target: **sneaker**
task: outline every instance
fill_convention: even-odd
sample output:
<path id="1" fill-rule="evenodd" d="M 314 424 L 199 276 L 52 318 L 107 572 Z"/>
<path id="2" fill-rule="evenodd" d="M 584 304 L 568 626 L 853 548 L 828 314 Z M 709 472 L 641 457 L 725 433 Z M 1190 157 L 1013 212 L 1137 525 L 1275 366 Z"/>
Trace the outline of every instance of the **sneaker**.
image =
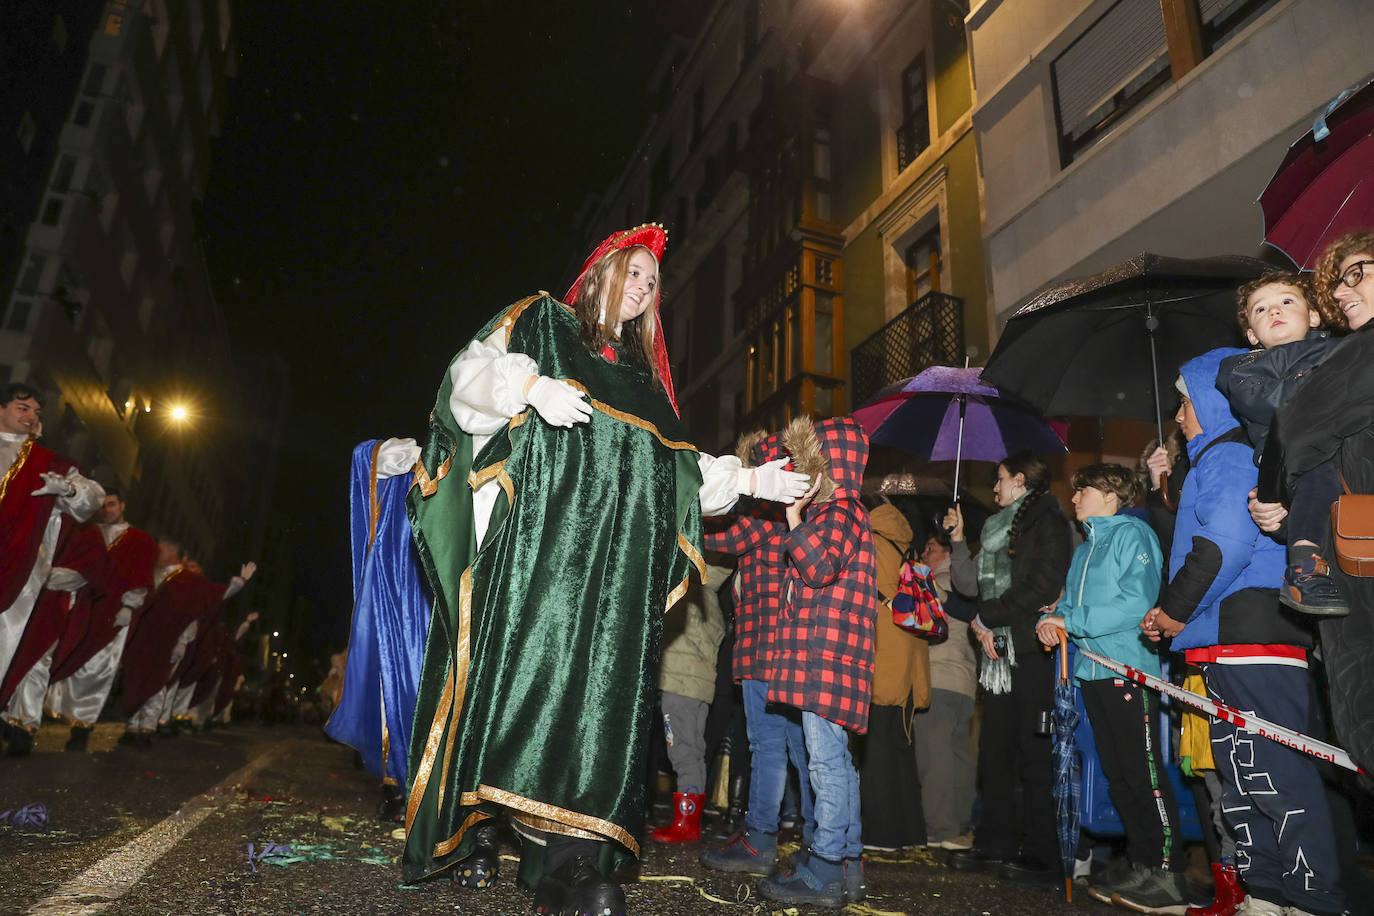
<path id="1" fill-rule="evenodd" d="M 1109 861 L 1096 876 L 1090 874 L 1088 880 L 1088 895 L 1097 901 L 1109 904 L 1113 903 L 1113 895 L 1125 889 L 1132 888 L 1138 881 L 1143 880 L 1144 875 L 1132 868 L 1126 858 L 1117 858 Z"/>
<path id="2" fill-rule="evenodd" d="M 1158 868 L 1136 868 L 1136 872 L 1143 875 L 1132 887 L 1119 889 L 1111 898 L 1113 903 L 1141 913 L 1152 914 L 1167 914 L 1171 916 L 1183 916 L 1189 905 L 1185 893 L 1181 874 Z"/>
<path id="3" fill-rule="evenodd" d="M 736 834 L 721 848 L 708 850 L 701 856 L 701 863 L 706 867 L 721 871 L 751 874 L 763 876 L 771 872 L 778 859 L 776 838 L 753 830 L 747 830 Z"/>
<path id="4" fill-rule="evenodd" d="M 845 903 L 860 903 L 866 898 L 866 884 L 862 858 L 848 858 L 842 863 L 843 873 Z"/>
<path id="5" fill-rule="evenodd" d="M 1322 557 L 1314 552 L 1299 556 L 1289 556 L 1290 563 L 1286 568 L 1279 596 L 1282 603 L 1302 613 L 1320 616 L 1345 616 L 1349 614 L 1349 605 L 1341 589 L 1330 576 L 1330 567 Z"/>
<path id="6" fill-rule="evenodd" d="M 973 844 L 973 834 L 969 832 L 961 835 L 930 844 L 946 850 L 963 850 L 972 848 Z"/>
<path id="7" fill-rule="evenodd" d="M 813 854 L 789 874 L 763 878 L 758 884 L 759 894 L 769 900 L 787 905 L 801 905 L 837 909 L 844 907 L 846 903 L 846 890 L 843 863 L 829 861 Z"/>
<path id="8" fill-rule="evenodd" d="M 1250 895 L 1246 895 L 1241 903 L 1234 912 L 1234 916 L 1283 916 L 1287 912 L 1284 907 L 1276 903 Z"/>

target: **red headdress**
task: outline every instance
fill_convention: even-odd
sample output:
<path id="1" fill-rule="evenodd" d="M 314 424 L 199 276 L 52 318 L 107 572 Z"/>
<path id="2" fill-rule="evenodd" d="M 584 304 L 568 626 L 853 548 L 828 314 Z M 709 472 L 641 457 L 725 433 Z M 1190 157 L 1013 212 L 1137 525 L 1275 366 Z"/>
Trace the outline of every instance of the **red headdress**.
<path id="1" fill-rule="evenodd" d="M 577 278 L 562 300 L 569 304 L 575 304 L 579 297 L 586 277 L 591 268 L 602 258 L 614 251 L 635 246 L 643 246 L 661 263 L 666 248 L 667 232 L 660 224 L 650 223 L 626 230 L 615 232 L 598 245 L 585 262 Z M 655 306 L 655 322 L 658 330 L 655 336 L 653 358 L 657 371 L 674 411 L 678 411 L 661 316 L 656 301 Z"/>

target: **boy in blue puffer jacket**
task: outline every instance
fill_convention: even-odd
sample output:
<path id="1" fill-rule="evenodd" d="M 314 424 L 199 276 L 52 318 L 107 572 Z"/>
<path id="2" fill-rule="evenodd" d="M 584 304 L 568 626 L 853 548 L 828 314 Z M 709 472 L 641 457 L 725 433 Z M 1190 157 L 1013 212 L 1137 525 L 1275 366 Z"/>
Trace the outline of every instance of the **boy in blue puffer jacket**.
<path id="1" fill-rule="evenodd" d="M 1178 386 L 1183 398 L 1177 418 L 1186 440 L 1192 468 L 1180 496 L 1169 582 L 1161 606 L 1150 611 L 1140 625 L 1149 638 L 1173 637 L 1173 650 L 1184 650 L 1188 661 L 1202 668 L 1210 698 L 1292 729 L 1308 732 L 1310 687 L 1307 657 L 1312 635 L 1282 610 L 1277 597 L 1285 565 L 1285 548 L 1262 534 L 1248 515 L 1247 497 L 1257 478 L 1251 447 L 1215 382 L 1222 359 L 1243 351 L 1225 347 L 1196 358 L 1182 366 Z M 1245 912 L 1253 914 L 1305 913 L 1334 915 L 1345 910 L 1332 819 L 1319 774 L 1310 756 L 1213 718 L 1209 733 L 1223 786 L 1222 807 L 1237 841 L 1237 868 L 1247 893 Z"/>
<path id="2" fill-rule="evenodd" d="M 1036 634 L 1045 646 L 1055 646 L 1064 630 L 1076 645 L 1159 677 L 1162 672 L 1159 657 L 1139 631 L 1139 621 L 1156 603 L 1162 580 L 1162 554 L 1155 534 L 1144 520 L 1118 512 L 1134 503 L 1139 486 L 1132 470 L 1117 464 L 1095 464 L 1080 469 L 1072 476 L 1074 511 L 1087 539 L 1075 550 L 1062 596 L 1037 625 Z M 1160 748 L 1158 697 L 1080 654 L 1074 666 L 1110 793 L 1125 828 L 1132 871 L 1117 880 L 1095 880 L 1088 893 L 1096 899 L 1151 913 L 1183 914 L 1187 906 L 1182 871 L 1178 811 Z"/>

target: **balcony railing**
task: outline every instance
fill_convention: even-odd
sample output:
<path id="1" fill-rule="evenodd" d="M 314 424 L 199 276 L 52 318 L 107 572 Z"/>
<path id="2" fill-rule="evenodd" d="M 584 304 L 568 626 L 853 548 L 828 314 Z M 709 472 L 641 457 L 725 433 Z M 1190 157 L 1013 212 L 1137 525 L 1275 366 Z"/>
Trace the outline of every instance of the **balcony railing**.
<path id="1" fill-rule="evenodd" d="M 965 349 L 963 327 L 963 299 L 937 292 L 929 292 L 850 351 L 853 376 L 852 406 L 861 406 L 884 386 L 917 374 L 931 365 L 962 365 Z"/>
<path id="2" fill-rule="evenodd" d="M 925 108 L 921 108 L 911 114 L 903 124 L 896 131 L 898 171 L 902 171 L 930 145 L 929 113 Z"/>

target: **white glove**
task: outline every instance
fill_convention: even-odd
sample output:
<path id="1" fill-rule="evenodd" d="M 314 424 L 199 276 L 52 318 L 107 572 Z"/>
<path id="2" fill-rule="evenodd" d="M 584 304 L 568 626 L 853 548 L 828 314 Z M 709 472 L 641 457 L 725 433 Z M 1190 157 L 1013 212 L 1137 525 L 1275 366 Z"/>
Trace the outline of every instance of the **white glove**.
<path id="1" fill-rule="evenodd" d="M 115 625 L 121 628 L 126 627 L 131 623 L 132 615 L 132 609 L 126 606 L 122 606 L 116 616 L 115 621 Z"/>
<path id="2" fill-rule="evenodd" d="M 76 486 L 64 475 L 52 472 L 42 472 L 40 475 L 43 480 L 43 485 L 29 495 L 37 497 L 51 495 L 62 497 L 73 496 L 76 492 Z"/>
<path id="3" fill-rule="evenodd" d="M 557 427 L 570 427 L 590 420 L 592 411 L 584 393 L 563 381 L 542 375 L 537 377 L 527 390 L 525 397 L 528 402 L 548 424 Z"/>
<path id="4" fill-rule="evenodd" d="M 760 499 L 789 504 L 807 493 L 810 483 L 810 478 L 803 474 L 782 469 L 792 459 L 784 457 L 766 463 L 752 470 L 752 489 L 743 491 Z"/>
<path id="5" fill-rule="evenodd" d="M 421 449 L 414 438 L 391 438 L 384 441 L 377 452 L 377 479 L 381 480 L 409 473 L 421 456 Z"/>

